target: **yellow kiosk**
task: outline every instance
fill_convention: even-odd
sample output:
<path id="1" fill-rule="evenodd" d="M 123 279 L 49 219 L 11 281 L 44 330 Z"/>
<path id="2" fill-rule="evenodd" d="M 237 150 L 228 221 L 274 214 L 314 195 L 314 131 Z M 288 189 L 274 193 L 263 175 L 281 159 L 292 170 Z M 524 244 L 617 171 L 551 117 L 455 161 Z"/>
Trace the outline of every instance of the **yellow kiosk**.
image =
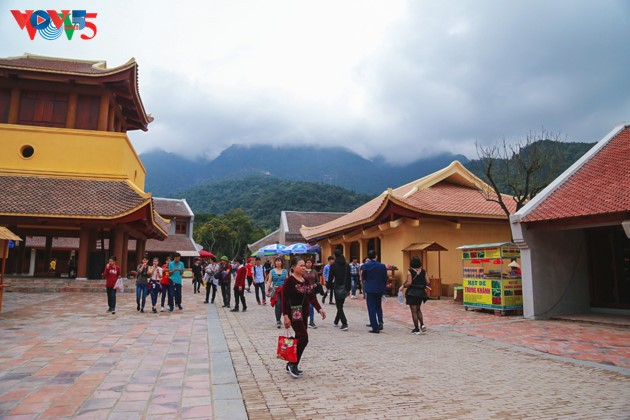
<path id="1" fill-rule="evenodd" d="M 507 311 L 522 311 L 523 306 L 522 291 L 522 285 L 520 267 L 517 261 L 520 257 L 520 251 L 513 242 L 467 245 L 458 247 L 462 252 L 463 278 L 463 304 L 466 310 L 470 308 L 495 310 L 495 314 L 505 315 Z"/>

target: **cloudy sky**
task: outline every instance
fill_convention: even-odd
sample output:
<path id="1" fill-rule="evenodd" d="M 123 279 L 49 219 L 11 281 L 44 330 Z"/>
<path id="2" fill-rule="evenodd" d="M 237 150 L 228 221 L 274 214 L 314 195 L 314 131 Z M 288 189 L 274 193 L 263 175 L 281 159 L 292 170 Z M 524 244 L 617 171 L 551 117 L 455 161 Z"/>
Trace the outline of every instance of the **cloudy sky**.
<path id="1" fill-rule="evenodd" d="M 233 143 L 245 144 L 345 146 L 368 158 L 381 154 L 390 162 L 406 163 L 422 156 L 448 151 L 476 157 L 474 142 L 488 144 L 503 139 L 516 140 L 543 127 L 572 141 L 597 141 L 619 123 L 630 122 L 630 2 L 622 0 L 514 1 L 388 1 L 215 0 L 175 2 L 171 1 L 103 0 L 13 0 L 0 2 L 0 56 L 15 56 L 25 53 L 105 61 L 113 68 L 135 57 L 139 64 L 140 91 L 146 109 L 156 118 L 147 131 L 129 133 L 138 152 L 159 148 L 184 155 L 203 154 L 211 158 Z M 30 40 L 26 32 L 19 29 L 10 9 L 85 9 L 96 14 L 97 35 L 91 40 Z"/>

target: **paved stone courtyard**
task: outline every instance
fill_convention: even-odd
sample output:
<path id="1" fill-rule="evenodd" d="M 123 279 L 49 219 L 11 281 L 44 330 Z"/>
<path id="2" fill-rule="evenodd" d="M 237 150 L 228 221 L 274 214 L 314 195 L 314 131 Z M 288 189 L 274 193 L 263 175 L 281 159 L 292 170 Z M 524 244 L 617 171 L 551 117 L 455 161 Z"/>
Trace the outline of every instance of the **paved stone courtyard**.
<path id="1" fill-rule="evenodd" d="M 362 299 L 346 301 L 350 330 L 344 333 L 331 325 L 336 307 L 326 304 L 329 320 L 316 320 L 319 329 L 309 329 L 310 342 L 301 365 L 306 374 L 297 380 L 284 372 L 284 363 L 274 357 L 278 332 L 271 307 L 257 305 L 253 294 L 246 294 L 249 306 L 247 313 L 232 313 L 216 305 L 206 305 L 187 288 L 184 297 L 184 311 L 138 314 L 133 293 L 118 294 L 117 315 L 106 314 L 106 295 L 82 293 L 40 294 L 6 293 L 0 318 L 0 419 L 88 418 L 101 419 L 167 418 L 248 418 L 254 419 L 327 418 L 616 418 L 630 418 L 630 329 L 555 321 L 528 321 L 518 317 L 499 317 L 485 313 L 467 312 L 448 300 L 430 301 L 424 311 L 429 331 L 421 336 L 412 335 L 407 308 L 391 298 L 385 304 L 385 329 L 381 335 L 367 334 L 365 305 Z"/>

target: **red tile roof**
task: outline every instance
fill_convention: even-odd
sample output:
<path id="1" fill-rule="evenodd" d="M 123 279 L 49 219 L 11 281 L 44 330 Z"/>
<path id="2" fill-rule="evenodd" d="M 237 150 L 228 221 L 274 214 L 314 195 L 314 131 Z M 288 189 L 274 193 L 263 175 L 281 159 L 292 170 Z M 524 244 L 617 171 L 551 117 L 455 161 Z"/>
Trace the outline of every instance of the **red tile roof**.
<path id="1" fill-rule="evenodd" d="M 96 75 L 109 74 L 119 68 L 107 69 L 106 61 L 95 61 L 68 59 L 50 57 L 38 56 L 30 54 L 26 54 L 22 56 L 14 57 L 0 58 L 0 69 L 8 69 L 37 70 L 46 72 L 65 73 L 88 75 Z"/>
<path id="2" fill-rule="evenodd" d="M 441 215 L 451 217 L 478 217 L 494 219 L 508 219 L 498 204 L 487 200 L 480 190 L 485 184 L 478 179 L 458 162 L 454 162 L 447 167 L 430 175 L 392 190 L 387 191 L 367 203 L 344 216 L 316 227 L 301 229 L 302 235 L 309 240 L 335 235 L 346 229 L 376 222 L 379 215 L 386 207 L 388 202 L 417 213 L 418 217 L 425 215 Z M 503 199 L 511 210 L 515 211 L 515 203 L 505 194 Z"/>
<path id="3" fill-rule="evenodd" d="M 582 163 L 578 163 L 577 169 L 570 168 L 559 178 L 560 184 L 548 195 L 544 196 L 538 204 L 519 220 L 526 222 L 532 222 L 602 215 L 630 213 L 630 124 L 622 129 L 608 140 L 604 139 L 586 154 Z"/>
<path id="4" fill-rule="evenodd" d="M 41 217 L 63 219 L 90 219 L 113 220 L 125 217 L 138 210 L 145 208 L 147 212 L 143 215 L 134 216 L 136 220 L 149 229 L 157 237 L 165 237 L 169 231 L 169 223 L 162 219 L 152 208 L 151 196 L 136 189 L 126 181 L 20 176 L 0 174 L 0 216 L 9 218 L 20 217 Z"/>
<path id="5" fill-rule="evenodd" d="M 79 217 L 112 218 L 119 217 L 150 202 L 150 195 L 143 196 L 126 181 L 110 181 L 86 179 L 59 178 L 24 176 L 0 175 L 0 215 L 20 215 L 33 216 L 42 215 L 52 217 Z"/>
<path id="6" fill-rule="evenodd" d="M 401 200 L 423 213 L 452 214 L 478 216 L 491 216 L 506 217 L 505 213 L 497 203 L 486 200 L 485 196 L 477 189 L 469 188 L 446 182 L 441 182 L 428 188 L 419 190 Z M 515 209 L 515 202 L 508 196 L 504 195 L 504 201 L 513 212 Z"/>
<path id="7" fill-rule="evenodd" d="M 153 117 L 147 114 L 140 97 L 138 86 L 138 67 L 135 60 L 131 59 L 126 63 L 118 67 L 108 68 L 105 61 L 91 61 L 40 56 L 28 54 L 18 57 L 0 58 L 0 78 L 11 78 L 17 76 L 24 79 L 43 79 L 49 82 L 56 82 L 76 84 L 88 84 L 92 85 L 97 82 L 111 90 L 118 105 L 122 110 L 127 123 L 127 130 L 141 129 L 147 131 L 149 123 L 153 121 Z"/>

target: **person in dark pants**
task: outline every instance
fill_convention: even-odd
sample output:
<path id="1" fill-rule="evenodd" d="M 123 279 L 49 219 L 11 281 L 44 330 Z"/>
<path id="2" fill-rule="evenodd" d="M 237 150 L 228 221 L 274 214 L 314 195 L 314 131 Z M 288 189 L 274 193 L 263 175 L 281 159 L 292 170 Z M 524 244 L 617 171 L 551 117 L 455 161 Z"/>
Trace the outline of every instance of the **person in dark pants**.
<path id="1" fill-rule="evenodd" d="M 71 256 L 69 261 L 68 262 L 68 276 L 70 279 L 74 279 L 77 277 L 76 264 L 73 256 Z"/>
<path id="2" fill-rule="evenodd" d="M 168 299 L 167 301 L 169 306 L 172 306 L 173 299 L 172 296 L 171 282 L 169 276 L 168 266 L 171 261 L 171 257 L 167 255 L 165 263 L 162 267 L 162 278 L 160 282 L 161 288 L 161 307 L 160 312 L 164 312 L 164 308 L 165 300 L 168 294 Z"/>
<path id="3" fill-rule="evenodd" d="M 386 291 L 387 275 L 387 270 L 385 265 L 376 260 L 377 256 L 375 250 L 369 250 L 368 255 L 369 261 L 363 264 L 362 269 L 362 273 L 364 280 L 364 291 L 366 295 L 366 300 L 370 322 L 369 326 L 371 327 L 370 333 L 380 333 L 383 327 L 382 297 Z"/>
<path id="4" fill-rule="evenodd" d="M 333 285 L 332 281 L 329 281 L 329 275 L 331 267 L 335 259 L 333 256 L 329 256 L 327 260 L 329 262 L 324 267 L 322 273 L 326 287 L 326 291 L 322 299 L 322 303 L 325 303 L 326 298 L 330 293 L 330 298 L 329 302 L 332 306 L 334 294 Z"/>
<path id="5" fill-rule="evenodd" d="M 177 252 L 174 255 L 174 260 L 170 262 L 168 267 L 169 273 L 169 277 L 171 281 L 172 294 L 171 295 L 174 299 L 174 305 L 170 298 L 169 300 L 169 311 L 172 312 L 175 304 L 180 310 L 183 310 L 182 304 L 182 275 L 185 270 L 185 265 L 181 260 L 180 262 L 181 254 Z"/>
<path id="6" fill-rule="evenodd" d="M 136 294 L 137 310 L 144 313 L 144 309 L 148 292 L 148 281 L 151 275 L 148 273 L 149 267 L 148 263 L 148 259 L 146 256 L 142 258 L 142 263 L 137 267 L 136 288 Z"/>
<path id="7" fill-rule="evenodd" d="M 220 267 L 216 275 L 214 276 L 218 276 L 219 284 L 220 284 L 223 302 L 223 307 L 230 307 L 231 292 L 230 288 L 231 278 L 231 267 L 229 263 L 229 259 L 225 256 L 222 256 L 220 260 Z"/>
<path id="8" fill-rule="evenodd" d="M 216 257 L 212 256 L 210 258 L 211 262 L 206 266 L 205 271 L 206 287 L 205 304 L 210 303 L 214 303 L 216 295 L 218 283 L 218 280 L 213 277 L 219 269 L 219 265 L 217 262 Z M 212 295 L 211 302 L 209 302 L 210 290 L 212 290 Z"/>
<path id="9" fill-rule="evenodd" d="M 111 314 L 115 314 L 116 301 L 116 291 L 115 286 L 118 279 L 121 278 L 121 271 L 120 267 L 116 265 L 116 256 L 109 257 L 108 263 L 103 272 L 102 277 L 106 279 L 106 287 L 108 302 L 108 310 Z"/>
<path id="10" fill-rule="evenodd" d="M 333 325 L 337 326 L 341 321 L 341 331 L 348 331 L 348 325 L 343 306 L 345 302 L 345 299 L 349 294 L 351 287 L 351 281 L 350 268 L 340 250 L 336 249 L 335 252 L 335 258 L 334 262 L 330 267 L 328 281 L 333 284 L 333 290 L 334 290 L 337 312 Z"/>
<path id="11" fill-rule="evenodd" d="M 313 285 L 303 276 L 305 268 L 305 262 L 300 258 L 296 257 L 291 260 L 291 266 L 292 272 L 283 284 L 282 302 L 277 303 L 282 306 L 283 322 L 285 328 L 293 328 L 297 342 L 297 363 L 287 363 L 285 368 L 286 372 L 297 378 L 304 373 L 298 367 L 305 349 L 309 340 L 307 328 L 307 324 L 309 311 L 309 306 L 313 305 L 320 314 L 323 319 L 327 318 L 325 312 L 320 305 L 313 291 Z"/>
<path id="12" fill-rule="evenodd" d="M 195 258 L 194 262 L 191 268 L 193 273 L 193 278 L 192 282 L 193 286 L 193 294 L 201 293 L 200 292 L 202 282 L 203 272 L 203 267 L 199 258 Z"/>
<path id="13" fill-rule="evenodd" d="M 235 281 L 234 286 L 234 292 L 235 302 L 234 309 L 231 310 L 231 312 L 239 312 L 239 299 L 242 306 L 243 313 L 247 310 L 247 306 L 245 298 L 245 293 L 247 268 L 243 264 L 244 260 L 241 258 L 236 258 L 237 265 Z"/>
<path id="14" fill-rule="evenodd" d="M 255 294 L 257 302 L 260 306 L 262 299 L 262 304 L 266 306 L 265 283 L 265 275 L 264 268 L 261 264 L 261 259 L 257 256 L 252 270 L 254 279 Z M 258 296 L 260 291 L 260 297 Z"/>
<path id="15" fill-rule="evenodd" d="M 160 290 L 160 282 L 162 278 L 163 273 L 161 268 L 159 265 L 159 259 L 155 256 L 152 261 L 152 266 L 148 268 L 148 273 L 150 278 L 149 285 L 149 290 L 151 298 L 152 308 L 152 313 L 157 313 L 157 309 L 156 309 L 159 290 Z"/>

